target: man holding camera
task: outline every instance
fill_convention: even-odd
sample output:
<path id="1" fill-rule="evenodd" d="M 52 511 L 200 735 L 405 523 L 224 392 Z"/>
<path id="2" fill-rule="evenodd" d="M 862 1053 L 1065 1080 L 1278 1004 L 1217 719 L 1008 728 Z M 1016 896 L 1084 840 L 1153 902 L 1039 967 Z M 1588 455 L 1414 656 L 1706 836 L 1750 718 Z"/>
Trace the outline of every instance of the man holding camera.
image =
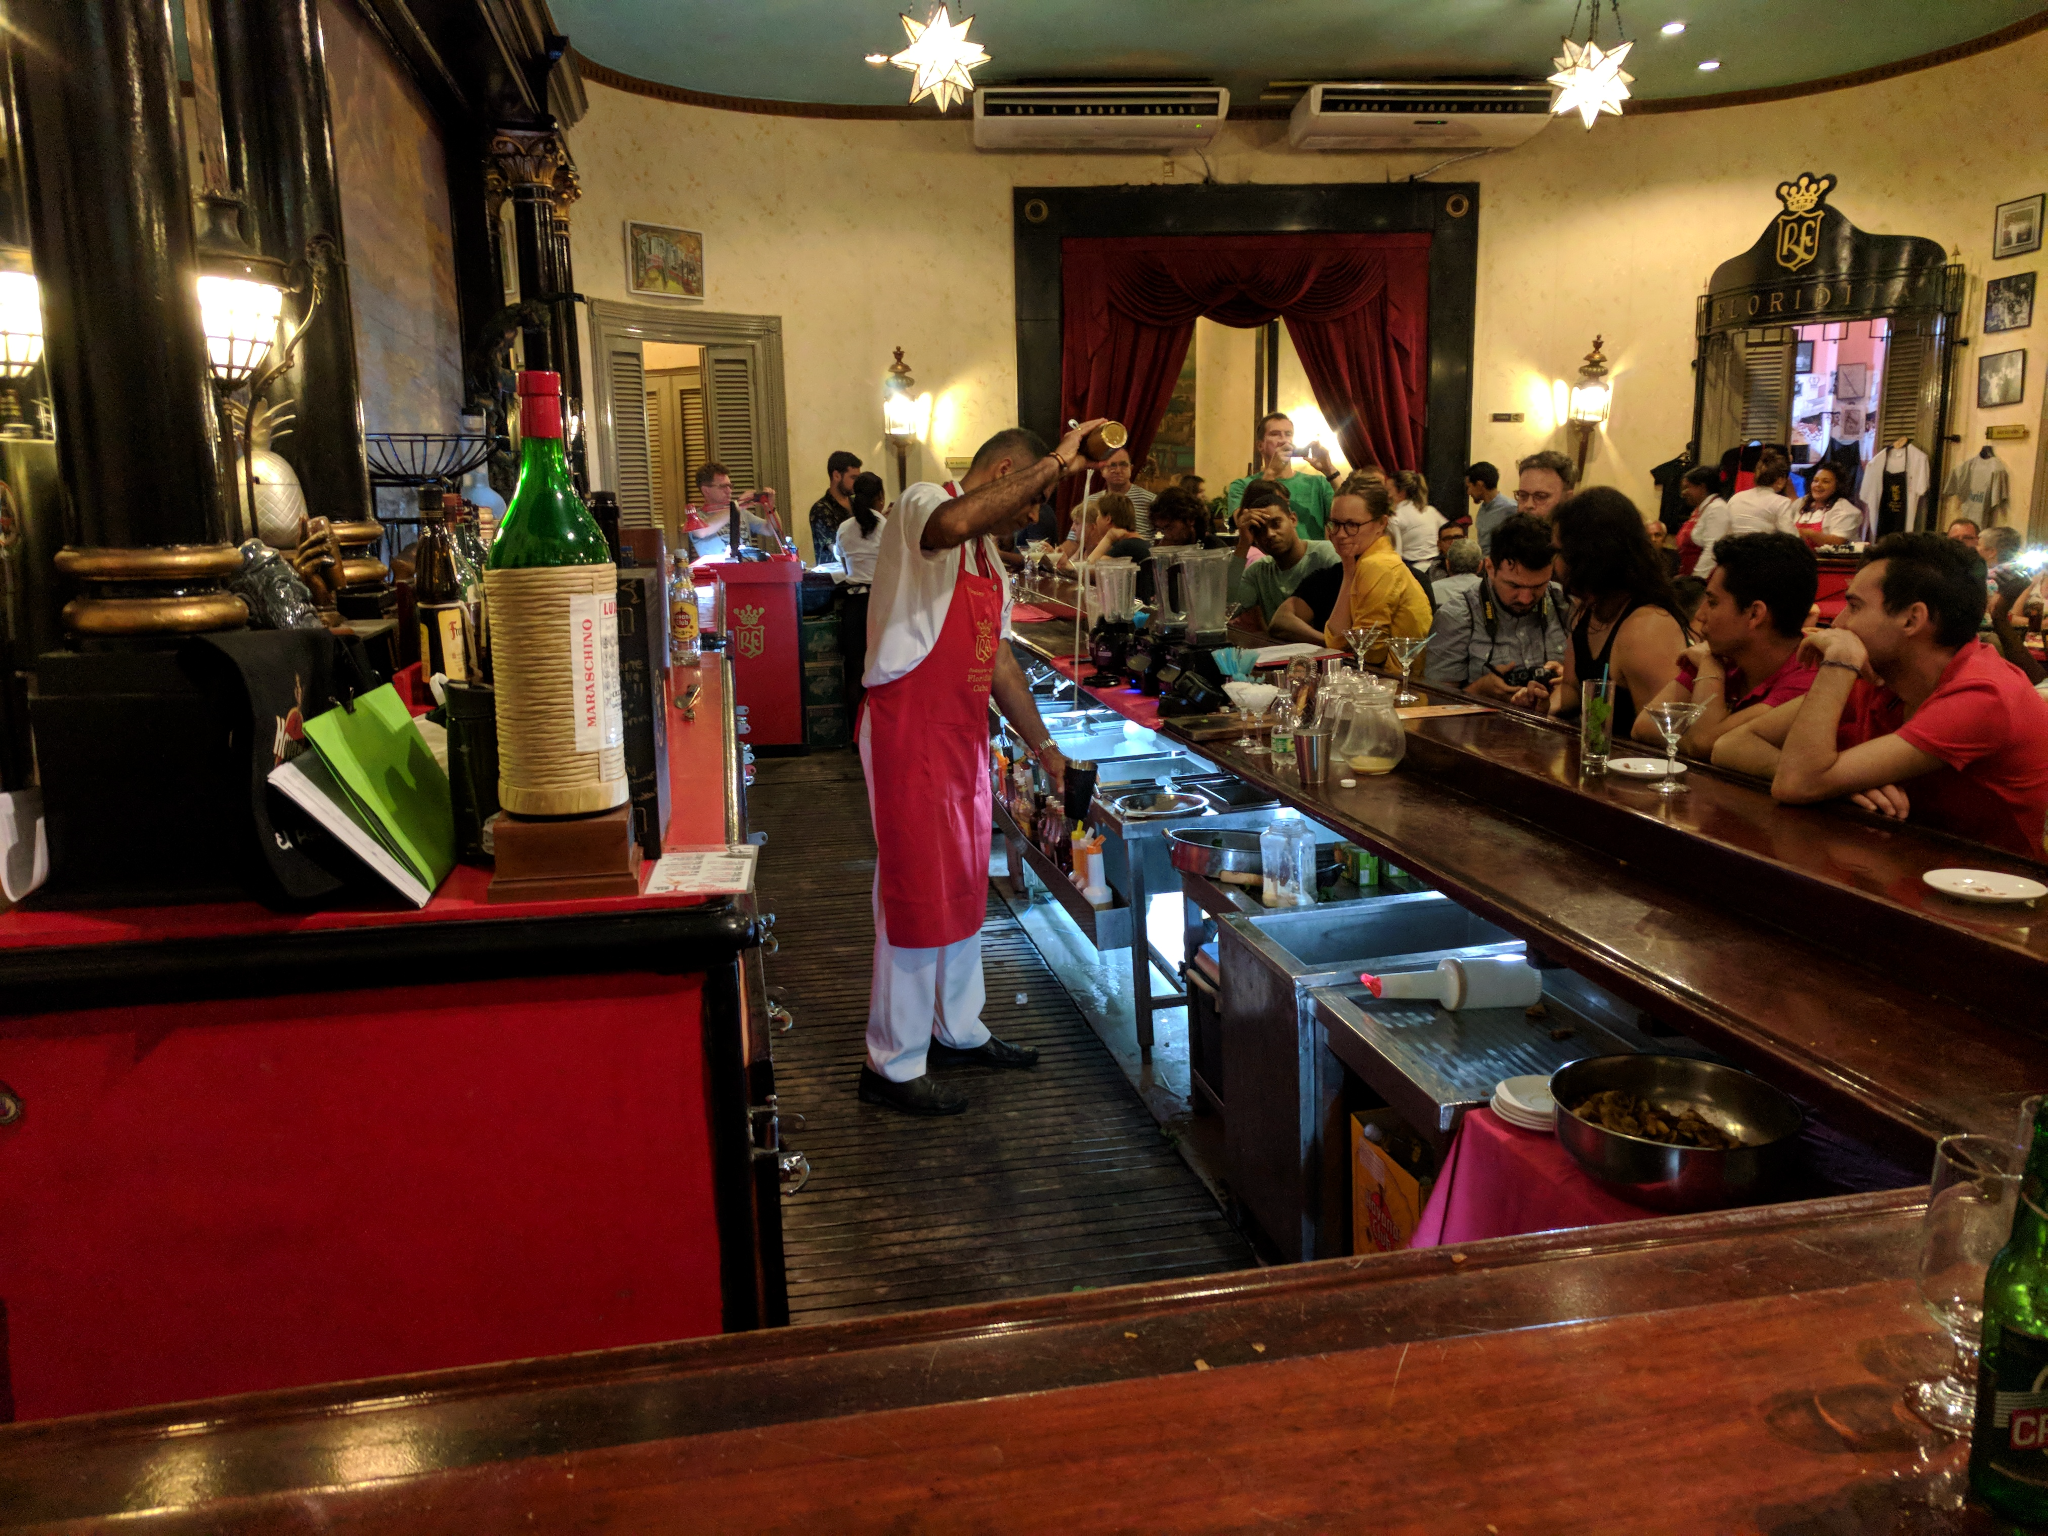
<path id="1" fill-rule="evenodd" d="M 1425 652 L 1425 680 L 1504 703 L 1519 687 L 1559 675 L 1568 641 L 1565 594 L 1553 578 L 1555 555 L 1549 523 L 1542 518 L 1519 512 L 1500 522 L 1492 532 L 1491 554 L 1482 563 L 1479 581 L 1459 590 L 1448 584 L 1433 622 L 1431 643 Z"/>
<path id="2" fill-rule="evenodd" d="M 1257 473 L 1232 481 L 1226 489 L 1225 511 L 1236 513 L 1248 488 L 1261 479 L 1285 486 L 1302 539 L 1321 542 L 1335 493 L 1336 469 L 1326 449 L 1317 442 L 1298 454 L 1295 448 L 1293 421 L 1283 413 L 1272 413 L 1261 419 L 1258 449 L 1260 467 Z M 1305 462 L 1311 472 L 1299 473 L 1296 466 Z"/>

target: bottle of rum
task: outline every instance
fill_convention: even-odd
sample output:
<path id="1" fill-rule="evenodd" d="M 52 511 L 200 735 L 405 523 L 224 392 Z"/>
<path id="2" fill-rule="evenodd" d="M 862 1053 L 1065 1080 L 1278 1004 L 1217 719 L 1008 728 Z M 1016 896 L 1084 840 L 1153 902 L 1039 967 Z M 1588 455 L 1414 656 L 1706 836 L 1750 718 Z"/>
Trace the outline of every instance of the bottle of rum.
<path id="1" fill-rule="evenodd" d="M 2048 1098 L 2037 1112 L 2009 1240 L 1988 1268 L 1982 1315 L 1978 1396 L 1970 1459 L 1970 1487 L 1973 1494 L 2001 1516 L 2031 1528 L 2048 1522 L 2048 1382 Z"/>

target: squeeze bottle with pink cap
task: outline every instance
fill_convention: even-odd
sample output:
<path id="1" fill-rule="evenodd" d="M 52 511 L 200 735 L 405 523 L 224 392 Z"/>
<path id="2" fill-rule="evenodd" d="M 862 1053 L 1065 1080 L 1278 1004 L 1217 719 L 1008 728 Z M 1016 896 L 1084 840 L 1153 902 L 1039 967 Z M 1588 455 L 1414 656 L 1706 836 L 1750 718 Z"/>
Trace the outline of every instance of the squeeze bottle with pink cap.
<path id="1" fill-rule="evenodd" d="M 1541 1000 L 1542 976 L 1519 955 L 1503 955 L 1468 958 L 1445 957 L 1433 971 L 1394 973 L 1382 976 L 1361 973 L 1360 982 L 1378 998 L 1435 1000 L 1451 1011 L 1469 1008 L 1528 1006 Z"/>

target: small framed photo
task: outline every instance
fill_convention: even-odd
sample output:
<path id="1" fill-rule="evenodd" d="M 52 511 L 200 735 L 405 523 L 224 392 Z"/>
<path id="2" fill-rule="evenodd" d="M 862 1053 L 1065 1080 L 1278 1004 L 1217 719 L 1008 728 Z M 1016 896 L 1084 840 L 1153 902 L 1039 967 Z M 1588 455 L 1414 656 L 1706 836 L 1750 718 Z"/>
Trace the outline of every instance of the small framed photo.
<path id="1" fill-rule="evenodd" d="M 1978 407 L 1987 408 L 2020 404 L 2023 399 L 2026 357 L 2026 350 L 2020 349 L 1981 357 L 1979 365 Z"/>
<path id="2" fill-rule="evenodd" d="M 1993 258 L 1999 259 L 2031 253 L 2041 249 L 2044 204 L 2048 204 L 2048 193 L 2037 193 L 2030 197 L 1998 205 L 1995 212 L 1993 247 Z"/>
<path id="3" fill-rule="evenodd" d="M 1985 315 L 1983 328 L 1986 334 L 2030 328 L 2035 299 L 2036 273 L 2029 272 L 1991 279 L 1987 282 Z"/>
<path id="4" fill-rule="evenodd" d="M 628 221 L 624 229 L 630 293 L 668 298 L 702 301 L 705 297 L 703 238 L 701 233 L 678 228 Z"/>
<path id="5" fill-rule="evenodd" d="M 1809 339 L 1797 341 L 1795 348 L 1795 374 L 1810 374 L 1813 369 L 1815 342 Z"/>

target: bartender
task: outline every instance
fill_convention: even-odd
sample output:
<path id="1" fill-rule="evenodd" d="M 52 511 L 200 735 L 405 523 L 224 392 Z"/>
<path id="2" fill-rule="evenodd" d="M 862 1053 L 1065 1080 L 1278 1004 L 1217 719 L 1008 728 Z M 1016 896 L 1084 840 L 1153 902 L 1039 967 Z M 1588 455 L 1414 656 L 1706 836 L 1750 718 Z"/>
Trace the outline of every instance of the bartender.
<path id="1" fill-rule="evenodd" d="M 1020 428 L 999 433 L 982 446 L 955 492 L 923 482 L 906 488 L 885 524 L 870 595 L 865 702 L 857 733 L 878 852 L 874 894 L 875 958 L 860 1100 L 915 1115 L 956 1115 L 969 1105 L 965 1093 L 930 1076 L 931 1066 L 1035 1067 L 1038 1052 L 995 1039 L 982 1021 L 984 990 L 979 934 L 986 908 L 991 826 L 988 701 L 992 698 L 1057 788 L 1063 786 L 1065 763 L 1046 730 L 1006 637 L 1009 590 L 996 539 L 1033 516 L 1059 479 L 1085 469 L 1080 443 L 1101 421 L 1076 426 L 1049 454 L 1038 435 Z"/>

